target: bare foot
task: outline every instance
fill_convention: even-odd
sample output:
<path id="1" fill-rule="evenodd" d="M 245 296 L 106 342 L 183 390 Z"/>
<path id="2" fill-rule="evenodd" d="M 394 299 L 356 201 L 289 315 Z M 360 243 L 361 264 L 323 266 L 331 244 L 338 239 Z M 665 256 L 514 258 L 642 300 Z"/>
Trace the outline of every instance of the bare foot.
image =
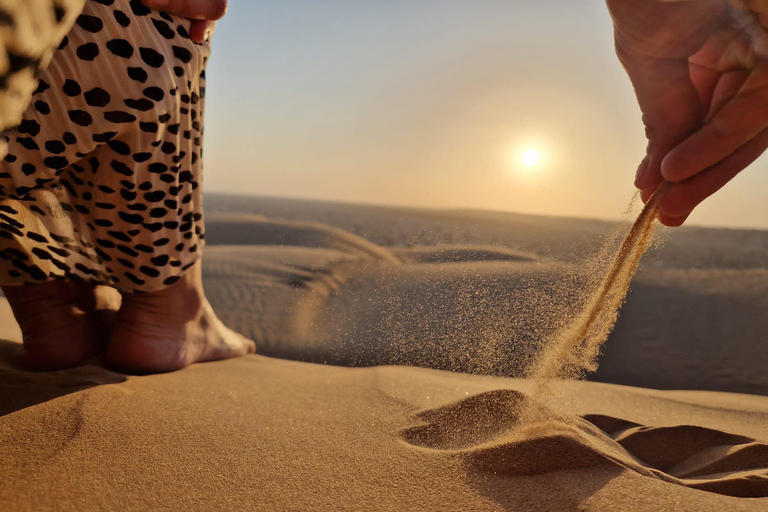
<path id="1" fill-rule="evenodd" d="M 31 370 L 42 371 L 61 370 L 79 365 L 102 351 L 107 343 L 116 314 L 120 306 L 120 294 L 111 288 L 83 283 L 63 282 L 49 282 L 42 285 L 3 287 L 3 292 L 9 302 L 22 331 L 25 363 Z"/>
<path id="2" fill-rule="evenodd" d="M 179 281 L 160 292 L 123 294 L 123 302 L 105 354 L 107 364 L 119 370 L 142 374 L 174 371 L 195 363 L 243 356 L 256 351 L 255 343 L 227 328 L 217 317 L 204 295 L 200 262 L 187 272 Z"/>

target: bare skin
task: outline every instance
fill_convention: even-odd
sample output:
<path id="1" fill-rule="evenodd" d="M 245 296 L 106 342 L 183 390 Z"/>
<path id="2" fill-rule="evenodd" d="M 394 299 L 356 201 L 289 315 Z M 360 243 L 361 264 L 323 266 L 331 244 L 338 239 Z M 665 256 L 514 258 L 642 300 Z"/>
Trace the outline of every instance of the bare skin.
<path id="1" fill-rule="evenodd" d="M 195 363 L 243 356 L 256 351 L 255 343 L 227 328 L 217 317 L 204 295 L 201 268 L 199 262 L 181 279 L 166 289 L 150 293 L 122 294 L 123 301 L 106 348 L 105 359 L 108 366 L 131 373 L 157 373 L 177 370 Z"/>
<path id="2" fill-rule="evenodd" d="M 138 294 L 121 294 L 113 288 L 82 283 L 54 282 L 34 286 L 2 288 L 22 329 L 24 345 L 24 360 L 30 369 L 41 371 L 59 370 L 79 365 L 102 353 L 108 365 L 119 370 L 135 373 L 154 373 L 176 370 L 194 363 L 240 356 L 255 352 L 255 344 L 225 327 L 216 316 L 204 295 L 199 263 L 175 284 L 159 292 Z M 142 0 L 148 6 L 195 20 L 190 27 L 191 39 L 201 43 L 210 36 L 217 20 L 227 12 L 227 0 Z"/>
<path id="3" fill-rule="evenodd" d="M 639 167 L 635 183 L 647 200 L 664 180 L 670 183 L 660 206 L 662 223 L 672 227 L 681 225 L 701 202 L 716 192 L 759 157 L 768 147 L 768 5 L 764 0 L 695 0 L 606 0 L 614 22 L 616 51 L 633 84 L 642 113 L 648 139 L 647 153 Z"/>
<path id="4" fill-rule="evenodd" d="M 46 284 L 24 287 L 3 287 L 2 291 L 8 300 L 22 331 L 24 342 L 24 361 L 30 369 L 41 371 L 57 370 L 79 365 L 102 352 L 106 346 L 120 305 L 120 295 L 116 290 L 103 286 L 98 286 L 82 283 L 52 282 Z"/>
<path id="5" fill-rule="evenodd" d="M 9 301 L 23 334 L 25 363 L 31 370 L 44 371 L 60 370 L 80 365 L 103 352 L 106 365 L 120 371 L 142 374 L 166 372 L 180 369 L 195 363 L 237 357 L 256 352 L 255 344 L 224 326 L 214 313 L 203 292 L 201 270 L 199 262 L 177 283 L 161 291 L 149 293 L 123 293 L 111 288 L 80 283 L 54 282 L 26 287 L 4 287 L 3 292 Z"/>
<path id="6" fill-rule="evenodd" d="M 189 30 L 190 38 L 194 41 L 200 43 L 206 40 L 215 32 L 216 22 L 226 14 L 228 7 L 228 0 L 142 0 L 142 3 L 148 7 L 185 17 L 193 20 Z"/>

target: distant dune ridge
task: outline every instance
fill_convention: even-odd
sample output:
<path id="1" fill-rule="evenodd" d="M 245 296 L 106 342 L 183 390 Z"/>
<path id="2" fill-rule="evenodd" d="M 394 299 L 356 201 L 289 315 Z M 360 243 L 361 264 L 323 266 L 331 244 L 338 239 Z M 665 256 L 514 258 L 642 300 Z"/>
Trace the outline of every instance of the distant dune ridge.
<path id="1" fill-rule="evenodd" d="M 583 261 L 591 261 L 607 244 L 611 258 L 625 232 L 612 223 L 485 212 L 461 213 L 290 200 L 211 196 L 209 202 L 206 275 L 217 274 L 206 282 L 213 304 L 230 324 L 260 341 L 260 353 L 315 362 L 350 365 L 411 364 L 435 368 L 522 377 L 540 340 L 553 335 L 562 316 L 583 306 L 583 290 L 605 271 L 593 265 L 585 275 Z M 590 378 L 611 383 L 675 389 L 699 389 L 768 394 L 768 375 L 762 362 L 768 361 L 768 344 L 764 343 L 768 306 L 768 231 L 679 228 L 643 260 L 617 324 L 603 351 L 598 372 Z M 287 273 L 303 272 L 305 282 L 322 291 L 320 295 L 304 287 L 270 283 L 270 293 L 279 291 L 284 300 L 271 299 L 261 312 L 239 301 L 230 286 L 260 297 L 260 255 L 272 249 L 243 246 L 235 253 L 218 244 L 233 244 L 235 239 L 280 244 L 293 233 L 304 233 L 314 225 L 313 244 L 325 250 L 339 250 L 341 244 L 376 242 L 378 249 L 399 259 L 401 264 L 389 264 L 392 258 L 355 249 L 321 265 L 283 266 Z M 251 216 L 252 230 L 233 227 L 231 214 L 215 213 L 226 206 L 232 210 L 270 215 L 270 219 Z M 285 230 L 277 240 L 266 235 L 265 222 Z M 284 245 L 278 250 L 300 252 L 311 259 L 312 248 Z M 284 318 L 267 333 L 259 318 Z M 310 219 L 357 231 L 359 236 L 325 227 Z M 341 292 L 332 293 L 339 279 L 346 283 Z M 220 261 L 225 253 L 230 263 Z M 225 266 L 232 271 L 223 277 Z"/>
<path id="2" fill-rule="evenodd" d="M 586 219 L 552 217 L 488 211 L 439 210 L 366 205 L 293 199 L 213 194 L 206 195 L 206 213 L 253 213 L 275 219 L 319 223 L 343 229 L 383 247 L 413 247 L 452 244 L 489 245 L 519 250 L 567 262 L 578 262 L 595 252 L 594 240 L 611 235 L 615 230 L 617 222 Z M 714 269 L 768 269 L 768 231 L 682 227 L 666 240 L 663 247 L 644 263 L 645 268 Z"/>
<path id="3" fill-rule="evenodd" d="M 30 374 L 17 363 L 20 334 L 3 299 L 0 303 L 0 346 L 0 456 L 4 462 L 0 501 L 3 510 L 312 510 L 739 511 L 768 511 L 768 395 L 768 348 L 764 340 L 768 302 L 768 232 L 691 229 L 673 233 L 663 249 L 644 262 L 593 379 L 614 383 L 556 381 L 551 384 L 558 408 L 536 394 L 534 381 L 524 378 L 542 344 L 585 302 L 583 292 L 601 276 L 578 265 L 622 238 L 610 223 L 477 212 L 446 212 L 268 199 L 209 196 L 204 280 L 211 302 L 226 323 L 257 341 L 260 355 L 200 365 L 165 376 L 129 377 L 92 365 L 52 374 Z"/>

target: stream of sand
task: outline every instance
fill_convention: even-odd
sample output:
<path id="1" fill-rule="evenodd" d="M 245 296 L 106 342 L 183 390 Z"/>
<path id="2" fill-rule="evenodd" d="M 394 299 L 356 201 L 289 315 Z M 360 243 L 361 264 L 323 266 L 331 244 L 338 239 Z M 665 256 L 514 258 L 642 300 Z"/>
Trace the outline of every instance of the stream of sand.
<path id="1" fill-rule="evenodd" d="M 619 248 L 604 277 L 587 301 L 583 311 L 555 335 L 549 343 L 545 345 L 531 369 L 530 375 L 537 383 L 537 395 L 547 391 L 547 382 L 553 379 L 578 379 L 597 369 L 597 359 L 600 354 L 601 348 L 614 326 L 633 277 L 641 259 L 652 243 L 659 202 L 666 189 L 663 185 L 646 204 Z"/>

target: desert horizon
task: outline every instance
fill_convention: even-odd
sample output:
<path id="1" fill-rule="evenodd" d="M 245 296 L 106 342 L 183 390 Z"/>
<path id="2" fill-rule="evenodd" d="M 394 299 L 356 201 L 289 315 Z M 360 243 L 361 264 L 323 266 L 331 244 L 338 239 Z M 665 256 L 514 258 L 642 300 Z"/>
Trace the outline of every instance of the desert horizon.
<path id="1" fill-rule="evenodd" d="M 347 199 L 315 197 L 310 195 L 304 196 L 257 194 L 252 194 L 228 190 L 214 190 L 207 193 L 205 197 L 210 197 L 216 206 L 222 198 L 268 200 L 303 203 L 317 203 L 327 205 L 347 205 L 355 207 L 410 210 L 465 214 L 477 214 L 523 216 L 538 218 L 548 218 L 579 221 L 592 221 L 615 225 L 630 221 L 632 205 L 637 201 L 637 191 L 628 192 L 626 197 L 627 203 L 624 211 L 618 211 L 612 216 L 589 216 L 573 214 L 539 213 L 530 213 L 518 211 L 513 208 L 501 209 L 474 207 L 422 205 L 413 203 L 382 202 Z M 690 228 L 697 228 L 719 230 L 750 231 L 768 231 L 768 226 L 726 225 L 686 222 L 681 231 L 686 231 Z"/>

